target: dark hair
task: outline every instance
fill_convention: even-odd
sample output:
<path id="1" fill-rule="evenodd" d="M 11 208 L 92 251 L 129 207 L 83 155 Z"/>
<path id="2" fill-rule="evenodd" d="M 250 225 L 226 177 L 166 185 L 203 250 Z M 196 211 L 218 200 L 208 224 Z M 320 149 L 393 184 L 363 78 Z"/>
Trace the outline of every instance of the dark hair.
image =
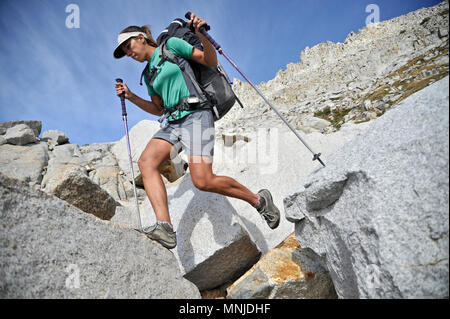
<path id="1" fill-rule="evenodd" d="M 151 33 L 150 28 L 148 25 L 145 25 L 141 27 L 135 26 L 130 26 L 121 31 L 120 33 L 133 32 L 141 32 L 145 33 L 148 38 L 146 40 L 147 44 L 154 47 L 158 47 L 158 46 Z"/>

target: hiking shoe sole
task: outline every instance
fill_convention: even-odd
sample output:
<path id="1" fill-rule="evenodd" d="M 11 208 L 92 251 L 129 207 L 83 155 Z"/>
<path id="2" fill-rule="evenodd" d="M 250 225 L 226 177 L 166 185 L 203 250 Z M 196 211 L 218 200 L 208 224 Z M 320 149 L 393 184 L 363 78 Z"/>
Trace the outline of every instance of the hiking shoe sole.
<path id="1" fill-rule="evenodd" d="M 280 220 L 280 213 L 277 207 L 274 205 L 272 197 L 270 191 L 266 189 L 263 189 L 258 192 L 258 195 L 265 199 L 265 204 L 263 208 L 259 211 L 260 215 L 264 218 L 270 228 L 273 229 L 277 228 L 279 224 Z"/>
<path id="2" fill-rule="evenodd" d="M 148 238 L 156 241 L 168 249 L 172 249 L 175 248 L 177 244 L 176 233 L 169 224 L 156 222 L 156 224 L 145 229 L 143 229 L 143 232 Z"/>

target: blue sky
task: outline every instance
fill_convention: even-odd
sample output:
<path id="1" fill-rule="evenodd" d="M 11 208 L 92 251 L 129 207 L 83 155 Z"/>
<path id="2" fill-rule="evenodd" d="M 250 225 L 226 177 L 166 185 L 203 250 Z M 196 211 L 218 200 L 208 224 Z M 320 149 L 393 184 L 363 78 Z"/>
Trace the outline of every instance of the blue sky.
<path id="1" fill-rule="evenodd" d="M 240 0 L 6 0 L 0 0 L 0 40 L 1 44 L 0 67 L 0 121 L 19 120 L 41 120 L 43 124 L 42 132 L 49 129 L 59 129 L 67 134 L 71 142 L 79 145 L 120 140 L 124 133 L 120 102 L 115 94 L 114 81 L 118 77 L 123 78 L 133 92 L 148 100 L 145 86 L 139 86 L 140 72 L 145 65 L 128 58 L 117 60 L 112 57 L 118 33 L 127 26 L 150 24 L 155 38 L 174 18 L 183 17 L 186 11 L 191 11 L 203 18 L 212 26 L 210 33 L 247 76 L 255 84 L 272 79 L 280 69 L 285 69 L 288 63 L 300 61 L 300 51 L 326 41 L 343 42 L 351 31 L 356 32 L 365 26 L 367 16 L 366 7 L 370 4 L 376 4 L 379 8 L 381 22 L 421 8 L 439 4 L 439 0 Z M 127 101 L 128 123 L 130 128 L 142 119 L 157 119 Z M 68 4 L 77 4 L 80 14 L 80 28 L 67 28 L 66 21 L 71 12 L 65 12 Z M 218 57 L 232 79 L 242 77 L 223 58 Z"/>

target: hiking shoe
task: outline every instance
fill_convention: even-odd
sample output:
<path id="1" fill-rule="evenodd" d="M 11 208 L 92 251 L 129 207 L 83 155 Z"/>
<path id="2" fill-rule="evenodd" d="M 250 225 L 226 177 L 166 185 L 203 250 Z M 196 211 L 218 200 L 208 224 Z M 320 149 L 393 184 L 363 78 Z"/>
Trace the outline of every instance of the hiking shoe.
<path id="1" fill-rule="evenodd" d="M 271 194 L 267 189 L 262 189 L 257 193 L 261 199 L 260 207 L 257 207 L 257 209 L 262 218 L 266 221 L 268 225 L 271 229 L 275 229 L 279 225 L 280 219 L 280 213 L 278 209 L 274 204 Z"/>
<path id="2" fill-rule="evenodd" d="M 143 229 L 143 233 L 149 238 L 158 242 L 166 248 L 171 249 L 175 248 L 177 243 L 176 237 L 176 233 L 171 226 L 167 223 L 157 221 L 156 224 Z"/>

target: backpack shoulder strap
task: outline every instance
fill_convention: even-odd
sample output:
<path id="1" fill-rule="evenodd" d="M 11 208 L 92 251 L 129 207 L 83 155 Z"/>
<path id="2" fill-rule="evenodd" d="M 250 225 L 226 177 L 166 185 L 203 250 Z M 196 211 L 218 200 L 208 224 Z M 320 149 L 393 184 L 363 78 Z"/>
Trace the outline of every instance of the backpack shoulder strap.
<path id="1" fill-rule="evenodd" d="M 148 62 L 143 70 L 141 74 L 140 81 L 141 82 L 139 82 L 141 86 L 143 85 L 142 80 L 144 76 L 147 80 L 150 78 L 149 65 L 150 63 Z"/>
<path id="2" fill-rule="evenodd" d="M 171 52 L 167 47 L 167 38 L 160 46 L 160 55 L 161 61 L 168 61 L 177 64 L 179 67 L 180 65 L 179 57 Z"/>
<path id="3" fill-rule="evenodd" d="M 187 71 L 185 66 L 186 64 L 182 62 L 187 60 L 181 57 L 179 57 L 170 51 L 167 47 L 166 42 L 168 41 L 166 41 L 161 44 L 160 49 L 160 54 L 161 60 L 165 59 L 166 60 L 173 63 L 178 65 L 181 70 L 183 74 L 186 74 L 198 92 L 203 92 L 203 90 L 195 77 L 195 75 L 192 70 L 192 68 L 189 68 L 189 72 L 188 69 Z"/>
<path id="4" fill-rule="evenodd" d="M 165 59 L 169 61 L 178 65 L 184 76 L 185 80 L 189 79 L 189 81 L 192 86 L 189 90 L 192 94 L 192 88 L 198 94 L 196 95 L 206 94 L 203 88 L 200 84 L 195 74 L 189 61 L 182 57 L 177 56 L 170 51 L 165 44 L 161 47 L 161 51 Z M 187 81 L 188 87 L 190 87 L 189 83 Z"/>
<path id="5" fill-rule="evenodd" d="M 163 53 L 163 44 L 165 47 L 165 42 L 161 45 L 160 50 L 160 55 L 161 59 L 157 66 L 155 67 L 150 68 L 150 63 L 149 61 L 141 74 L 140 83 L 141 86 L 142 84 L 142 78 L 145 77 L 149 83 L 150 86 L 153 86 L 154 81 L 156 76 L 156 72 L 157 70 L 167 59 Z"/>

